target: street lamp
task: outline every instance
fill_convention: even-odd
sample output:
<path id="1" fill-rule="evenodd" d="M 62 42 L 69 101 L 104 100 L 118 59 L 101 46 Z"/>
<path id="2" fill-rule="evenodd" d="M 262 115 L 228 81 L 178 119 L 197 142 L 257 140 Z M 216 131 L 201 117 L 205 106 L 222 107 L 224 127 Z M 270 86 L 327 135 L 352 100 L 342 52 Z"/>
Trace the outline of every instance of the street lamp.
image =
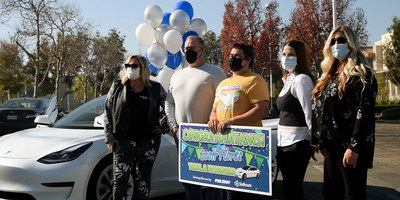
<path id="1" fill-rule="evenodd" d="M 270 109 L 269 107 L 270 112 L 270 114 L 273 109 L 273 90 L 272 73 L 272 64 L 271 49 L 271 45 L 270 43 L 269 45 L 269 60 L 270 64 L 269 71 L 269 75 L 270 91 Z M 270 3 L 266 3 L 265 6 L 266 11 L 267 11 L 269 4 Z M 262 76 L 264 73 L 265 66 L 262 71 Z M 270 42 L 270 36 L 268 36 L 268 38 L 269 44 Z"/>
<path id="2" fill-rule="evenodd" d="M 336 5 L 335 0 L 332 0 L 332 10 L 333 14 L 332 12 L 333 24 L 333 29 L 335 29 L 336 25 Z"/>

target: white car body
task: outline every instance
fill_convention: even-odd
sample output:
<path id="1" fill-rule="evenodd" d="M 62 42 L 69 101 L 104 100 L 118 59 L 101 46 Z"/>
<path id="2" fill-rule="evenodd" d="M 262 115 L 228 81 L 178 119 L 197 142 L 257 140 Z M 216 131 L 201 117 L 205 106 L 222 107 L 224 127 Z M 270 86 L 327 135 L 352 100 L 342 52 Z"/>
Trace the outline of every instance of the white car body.
<path id="1" fill-rule="evenodd" d="M 262 120 L 263 127 L 267 127 L 271 128 L 271 152 L 271 179 L 273 183 L 276 179 L 278 175 L 279 169 L 279 167 L 276 160 L 277 148 L 277 131 L 279 120 L 279 118 L 272 118 L 270 119 L 266 119 Z"/>
<path id="2" fill-rule="evenodd" d="M 82 119 L 87 114 L 93 114 L 92 110 L 85 113 L 78 108 L 56 123 L 54 127 L 32 128 L 0 137 L 0 199 L 22 199 L 26 200 L 33 199 L 47 200 L 67 199 L 108 199 L 111 191 L 110 185 L 112 180 L 112 155 L 105 145 L 101 113 L 89 117 L 87 123 L 92 123 L 91 128 L 54 128 L 63 120 L 75 115 Z M 152 188 L 150 196 L 154 197 L 183 192 L 183 187 L 178 181 L 178 157 L 174 139 L 170 134 L 162 135 L 161 146 L 152 173 Z M 263 120 L 263 124 L 272 128 L 272 157 L 275 158 L 276 152 L 276 129 L 277 123 L 273 120 Z M 46 163 L 38 161 L 46 156 L 54 160 L 61 159 L 66 161 L 55 163 Z M 70 160 L 68 156 L 73 157 L 74 153 L 84 147 L 88 147 L 77 158 Z M 277 169 L 276 162 L 272 159 L 273 180 L 276 180 Z M 105 97 L 103 96 L 99 105 L 95 109 L 102 111 Z M 94 195 L 95 197 L 88 198 L 88 195 Z M 62 155 L 59 159 L 58 155 Z"/>
<path id="3" fill-rule="evenodd" d="M 258 178 L 260 175 L 260 170 L 257 168 L 253 166 L 244 166 L 244 167 L 236 169 L 236 176 L 239 178 L 244 180 L 248 178 Z"/>
<path id="4" fill-rule="evenodd" d="M 96 175 L 98 177 L 102 177 L 103 181 L 112 178 L 112 162 L 111 162 L 112 155 L 105 145 L 104 138 L 104 131 L 102 128 L 92 129 L 70 129 L 45 127 L 43 128 L 33 128 L 10 134 L 0 138 L 0 199 L 38 199 L 42 200 L 71 199 L 87 199 L 87 193 L 90 180 L 96 168 L 107 163 L 102 174 Z M 178 181 L 177 149 L 173 137 L 167 134 L 162 136 L 161 145 L 153 170 L 152 179 L 152 188 L 150 196 L 153 197 L 176 193 L 183 192 L 182 186 Z M 52 164 L 47 164 L 38 162 L 39 159 L 51 153 L 72 147 L 79 144 L 91 144 L 90 147 L 75 160 Z M 109 192 L 110 188 L 105 186 L 100 181 L 95 181 L 91 184 L 99 184 L 98 188 L 103 188 L 105 192 Z M 101 197 L 100 193 L 97 197 Z"/>

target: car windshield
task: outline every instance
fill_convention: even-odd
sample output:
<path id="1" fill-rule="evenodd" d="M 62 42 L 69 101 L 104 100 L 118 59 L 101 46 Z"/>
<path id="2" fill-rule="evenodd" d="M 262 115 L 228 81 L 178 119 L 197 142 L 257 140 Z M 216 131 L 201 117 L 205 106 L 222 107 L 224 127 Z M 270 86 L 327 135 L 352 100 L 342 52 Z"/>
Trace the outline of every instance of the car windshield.
<path id="1" fill-rule="evenodd" d="M 2 106 L 1 104 L 1 108 L 30 108 L 35 109 L 39 108 L 41 101 L 40 99 L 13 99 L 6 101 Z"/>
<path id="2" fill-rule="evenodd" d="M 246 166 L 242 167 L 242 169 L 246 170 L 250 168 L 250 166 Z"/>
<path id="3" fill-rule="evenodd" d="M 104 129 L 101 127 L 95 127 L 94 124 L 95 118 L 103 114 L 104 110 L 104 104 L 106 96 L 102 96 L 97 98 L 82 105 L 74 110 L 65 117 L 56 122 L 54 126 L 53 127 L 59 128 L 82 129 Z"/>

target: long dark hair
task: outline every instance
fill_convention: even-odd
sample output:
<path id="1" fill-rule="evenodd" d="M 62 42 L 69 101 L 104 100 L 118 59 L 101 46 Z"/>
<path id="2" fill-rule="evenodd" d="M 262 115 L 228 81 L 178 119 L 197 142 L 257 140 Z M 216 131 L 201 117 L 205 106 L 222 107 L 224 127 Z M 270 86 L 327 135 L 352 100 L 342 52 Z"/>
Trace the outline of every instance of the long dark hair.
<path id="1" fill-rule="evenodd" d="M 312 80 L 313 78 L 310 67 L 309 60 L 305 46 L 304 42 L 303 42 L 299 40 L 289 40 L 285 45 L 285 46 L 289 46 L 293 48 L 295 51 L 297 59 L 297 65 L 294 71 L 299 74 L 304 74 L 308 75 Z M 288 73 L 285 69 L 284 73 L 284 77 L 286 77 Z"/>

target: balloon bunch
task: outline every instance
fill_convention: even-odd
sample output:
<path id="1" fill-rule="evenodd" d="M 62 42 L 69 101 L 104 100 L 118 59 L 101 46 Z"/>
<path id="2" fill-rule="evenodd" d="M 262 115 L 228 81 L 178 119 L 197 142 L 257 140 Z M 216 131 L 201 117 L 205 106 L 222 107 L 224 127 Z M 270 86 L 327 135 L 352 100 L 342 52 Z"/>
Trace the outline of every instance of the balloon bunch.
<path id="1" fill-rule="evenodd" d="M 192 5 L 186 1 L 180 1 L 175 6 L 172 13 L 163 13 L 161 9 L 158 5 L 151 5 L 146 8 L 144 12 L 144 16 L 146 23 L 143 23 L 137 26 L 135 33 L 137 38 L 141 44 L 148 46 L 148 51 L 144 54 L 147 60 L 151 71 L 156 74 L 165 66 L 175 70 L 182 63 L 182 54 L 181 49 L 183 49 L 186 38 L 192 35 L 203 37 L 207 31 L 207 26 L 203 19 L 198 18 L 192 19 L 194 12 Z"/>

